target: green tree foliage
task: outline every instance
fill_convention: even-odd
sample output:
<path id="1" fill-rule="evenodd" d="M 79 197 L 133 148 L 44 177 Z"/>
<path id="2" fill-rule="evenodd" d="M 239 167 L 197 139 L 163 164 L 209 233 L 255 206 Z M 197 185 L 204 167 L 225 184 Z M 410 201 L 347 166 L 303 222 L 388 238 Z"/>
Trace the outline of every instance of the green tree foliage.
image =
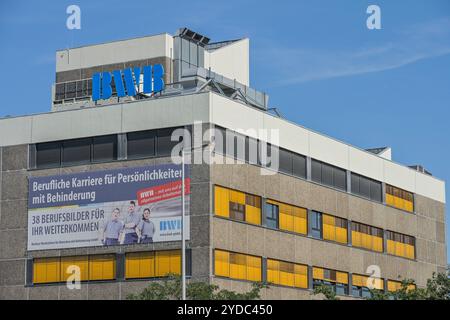
<path id="1" fill-rule="evenodd" d="M 325 300 L 339 300 L 338 296 L 337 298 L 336 295 L 336 294 L 334 290 L 331 286 L 323 284 L 318 286 L 317 286 L 314 288 L 313 295 L 317 295 L 321 294 L 324 296 Z"/>
<path id="2" fill-rule="evenodd" d="M 227 290 L 222 290 L 216 285 L 209 284 L 204 282 L 189 282 L 186 287 L 186 298 L 190 300 L 255 300 L 260 299 L 260 290 L 267 286 L 261 283 L 254 283 L 250 291 L 243 293 L 238 293 Z M 128 300 L 181 300 L 181 277 L 171 274 L 168 277 L 156 282 L 152 282 L 141 292 L 137 294 L 131 294 L 127 296 Z"/>

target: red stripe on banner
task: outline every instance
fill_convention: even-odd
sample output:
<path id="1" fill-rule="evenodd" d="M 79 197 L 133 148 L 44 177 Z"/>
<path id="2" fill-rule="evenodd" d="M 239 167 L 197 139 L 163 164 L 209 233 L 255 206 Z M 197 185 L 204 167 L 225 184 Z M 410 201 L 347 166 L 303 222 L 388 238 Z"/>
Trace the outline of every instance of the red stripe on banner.
<path id="1" fill-rule="evenodd" d="M 176 181 L 172 182 L 166 184 L 144 189 L 138 191 L 137 194 L 138 205 L 145 205 L 147 204 L 174 198 L 181 196 L 182 185 L 181 180 Z M 185 178 L 185 195 L 190 194 L 190 178 Z"/>

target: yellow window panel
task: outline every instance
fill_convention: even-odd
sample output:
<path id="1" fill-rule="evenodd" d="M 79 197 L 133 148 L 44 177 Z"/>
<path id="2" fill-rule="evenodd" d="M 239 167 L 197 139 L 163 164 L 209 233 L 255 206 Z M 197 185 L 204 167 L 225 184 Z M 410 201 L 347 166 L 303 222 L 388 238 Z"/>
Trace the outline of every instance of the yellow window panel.
<path id="1" fill-rule="evenodd" d="M 294 276 L 294 274 L 292 273 L 280 271 L 280 284 L 282 285 L 289 286 L 293 287 L 295 283 Z"/>
<path id="2" fill-rule="evenodd" d="M 407 244 L 403 245 L 405 246 L 405 251 L 407 259 L 408 258 L 413 259 L 415 258 L 414 247 L 414 246 Z"/>
<path id="3" fill-rule="evenodd" d="M 62 257 L 61 260 L 61 277 L 60 275 L 61 281 L 65 282 L 73 273 L 74 272 L 69 269 L 73 266 L 75 266 L 79 267 L 80 271 L 80 281 L 85 281 L 89 279 L 88 274 L 89 276 L 89 269 L 88 256 L 80 256 L 78 257 Z M 69 273 L 67 272 L 70 271 Z"/>
<path id="4" fill-rule="evenodd" d="M 241 254 L 231 253 L 230 254 L 230 277 L 236 279 L 241 279 L 245 280 L 247 278 L 246 271 L 247 271 L 246 264 L 246 256 Z"/>
<path id="5" fill-rule="evenodd" d="M 167 274 L 171 273 L 170 263 L 171 261 L 171 255 L 170 251 L 159 251 L 157 252 L 156 253 L 156 271 L 155 273 L 157 277 L 162 277 L 167 276 Z"/>
<path id="6" fill-rule="evenodd" d="M 298 265 L 296 264 L 294 269 L 295 275 L 295 287 L 302 288 L 307 288 L 308 286 L 308 270 L 307 266 L 302 265 Z"/>
<path id="7" fill-rule="evenodd" d="M 387 240 L 387 253 L 394 255 L 395 255 L 395 250 L 396 252 L 395 245 L 395 241 L 391 240 Z"/>
<path id="8" fill-rule="evenodd" d="M 245 205 L 245 193 L 233 190 L 230 190 L 230 201 L 244 205 Z"/>
<path id="9" fill-rule="evenodd" d="M 396 241 L 395 254 L 395 255 L 404 257 L 405 255 L 405 247 L 403 243 L 397 242 Z"/>
<path id="10" fill-rule="evenodd" d="M 268 259 L 267 262 L 267 278 L 268 282 L 276 284 L 279 284 L 280 282 L 279 267 L 279 261 Z"/>
<path id="11" fill-rule="evenodd" d="M 389 292 L 394 292 L 400 289 L 401 287 L 401 282 L 390 280 L 388 280 L 387 284 L 387 288 Z"/>
<path id="12" fill-rule="evenodd" d="M 177 274 L 177 275 L 181 274 L 181 252 L 178 250 L 174 250 L 170 252 L 170 273 Z"/>
<path id="13" fill-rule="evenodd" d="M 33 283 L 47 283 L 60 282 L 60 258 L 44 258 L 42 259 L 35 259 L 33 263 Z"/>
<path id="14" fill-rule="evenodd" d="M 293 228 L 293 216 L 289 214 L 286 213 L 286 211 L 281 211 L 281 209 L 280 208 L 279 217 L 279 228 L 283 230 L 290 231 L 294 231 Z"/>
<path id="15" fill-rule="evenodd" d="M 328 215 L 324 214 L 322 215 L 323 219 L 323 224 L 326 225 L 335 226 L 335 217 Z"/>
<path id="16" fill-rule="evenodd" d="M 89 256 L 89 280 L 111 280 L 115 278 L 115 255 L 101 255 L 97 256 Z"/>
<path id="17" fill-rule="evenodd" d="M 392 206 L 396 205 L 395 204 L 394 196 L 389 194 L 386 194 L 386 204 Z"/>
<path id="18" fill-rule="evenodd" d="M 301 234 L 307 234 L 307 221 L 306 217 L 294 217 L 294 232 Z"/>
<path id="19" fill-rule="evenodd" d="M 347 229 L 345 228 L 336 227 L 336 240 L 337 242 L 346 244 L 348 242 L 347 237 Z"/>
<path id="20" fill-rule="evenodd" d="M 229 277 L 230 276 L 229 265 L 229 253 L 224 251 L 219 250 L 215 250 L 215 274 L 219 276 Z"/>
<path id="21" fill-rule="evenodd" d="M 247 280 L 252 281 L 261 281 L 261 258 L 257 257 L 249 256 L 247 256 L 247 273 Z"/>
<path id="22" fill-rule="evenodd" d="M 413 202 L 409 201 L 405 201 L 405 210 L 411 212 L 415 211 L 414 210 Z"/>
<path id="23" fill-rule="evenodd" d="M 356 231 L 352 231 L 352 245 L 356 247 L 360 247 L 362 246 L 361 235 L 362 235 L 361 233 Z"/>
<path id="24" fill-rule="evenodd" d="M 348 274 L 343 272 L 336 272 L 336 281 L 337 283 L 348 284 Z"/>
<path id="25" fill-rule="evenodd" d="M 229 212 L 230 190 L 222 187 L 216 186 L 215 187 L 215 214 L 221 216 L 225 217 L 229 217 Z"/>
<path id="26" fill-rule="evenodd" d="M 316 267 L 313 267 L 313 277 L 314 279 L 323 280 L 324 278 L 324 269 Z"/>
<path id="27" fill-rule="evenodd" d="M 259 208 L 248 205 L 246 205 L 246 211 L 245 209 L 246 215 L 246 222 L 253 223 L 251 224 L 261 225 L 261 209 Z"/>
<path id="28" fill-rule="evenodd" d="M 365 287 L 366 285 L 365 279 L 366 277 L 359 275 L 353 274 L 352 277 L 352 285 L 356 286 Z"/>
<path id="29" fill-rule="evenodd" d="M 373 250 L 379 252 L 383 252 L 383 238 L 378 237 L 374 236 L 372 237 L 373 249 Z"/>

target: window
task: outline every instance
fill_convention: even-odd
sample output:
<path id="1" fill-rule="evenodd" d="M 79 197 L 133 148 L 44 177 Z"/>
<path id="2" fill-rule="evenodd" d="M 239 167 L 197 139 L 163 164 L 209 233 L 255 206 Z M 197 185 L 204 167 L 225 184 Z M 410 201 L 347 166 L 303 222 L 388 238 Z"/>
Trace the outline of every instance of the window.
<path id="1" fill-rule="evenodd" d="M 155 131 L 142 131 L 140 132 L 132 132 L 127 134 L 127 154 L 130 159 L 134 158 L 149 157 L 155 156 L 155 145 L 156 135 Z"/>
<path id="2" fill-rule="evenodd" d="M 332 287 L 338 295 L 343 295 L 348 294 L 348 273 L 317 267 L 313 267 L 313 288 L 322 285 L 327 285 Z"/>
<path id="3" fill-rule="evenodd" d="M 111 280 L 115 279 L 116 271 L 116 260 L 114 255 L 100 255 L 98 256 L 93 256 L 89 257 L 89 280 Z"/>
<path id="4" fill-rule="evenodd" d="M 375 201 L 382 202 L 382 186 L 381 182 L 376 181 L 360 175 L 351 172 L 351 193 L 359 195 Z"/>
<path id="5" fill-rule="evenodd" d="M 387 283 L 387 288 L 388 292 L 395 292 L 402 289 L 402 282 L 400 281 L 388 280 Z M 416 289 L 416 285 L 412 284 L 411 284 L 407 286 L 407 291 Z"/>
<path id="6" fill-rule="evenodd" d="M 57 167 L 61 166 L 61 143 L 57 142 L 50 142 L 48 143 L 42 143 L 36 144 L 36 165 L 38 168 Z"/>
<path id="7" fill-rule="evenodd" d="M 169 251 L 157 251 L 155 254 L 155 276 L 159 277 L 163 277 L 171 273 L 177 274 L 181 274 L 181 256 L 180 251 L 174 250 Z"/>
<path id="8" fill-rule="evenodd" d="M 108 254 L 106 255 L 83 256 L 65 257 L 43 258 L 34 259 L 33 264 L 33 283 L 36 284 L 53 283 L 66 282 L 69 276 L 74 273 L 68 268 L 71 266 L 78 266 L 80 269 L 81 277 L 80 281 L 112 280 L 116 278 L 116 255 Z"/>
<path id="9" fill-rule="evenodd" d="M 305 265 L 298 264 L 275 260 L 271 259 L 267 259 L 267 280 L 269 283 L 286 286 L 292 287 L 303 288 L 308 288 L 308 267 Z"/>
<path id="10" fill-rule="evenodd" d="M 347 220 L 329 215 L 325 214 L 322 214 L 323 224 L 323 239 L 337 242 L 347 244 Z"/>
<path id="11" fill-rule="evenodd" d="M 382 229 L 355 222 L 352 222 L 352 246 L 366 249 L 378 252 L 383 252 L 383 231 Z"/>
<path id="12" fill-rule="evenodd" d="M 415 259 L 415 238 L 411 236 L 406 235 L 390 231 L 386 231 L 387 245 L 387 253 L 394 255 L 411 259 Z"/>
<path id="13" fill-rule="evenodd" d="M 117 135 L 111 135 L 107 136 L 93 137 L 93 162 L 102 161 L 111 161 L 117 159 Z"/>
<path id="14" fill-rule="evenodd" d="M 390 185 L 386 185 L 386 204 L 409 212 L 414 212 L 414 198 L 413 193 L 395 187 Z"/>
<path id="15" fill-rule="evenodd" d="M 292 153 L 284 149 L 280 148 L 279 149 L 279 171 L 284 173 L 291 174 L 293 173 L 293 162 Z"/>
<path id="16" fill-rule="evenodd" d="M 346 170 L 312 159 L 311 166 L 312 170 L 311 175 L 311 179 L 316 182 L 322 184 L 336 188 L 345 191 L 347 186 L 346 179 Z"/>
<path id="17" fill-rule="evenodd" d="M 218 186 L 215 186 L 214 192 L 215 196 L 215 214 L 219 216 L 225 217 L 254 224 L 261 225 L 261 197 L 244 193 L 242 192 Z"/>
<path id="18" fill-rule="evenodd" d="M 311 220 L 311 236 L 315 238 L 320 239 L 322 238 L 322 214 L 318 212 L 312 211 L 310 216 Z"/>
<path id="19" fill-rule="evenodd" d="M 297 154 L 293 154 L 293 175 L 298 177 L 305 178 L 306 178 L 306 157 Z"/>
<path id="20" fill-rule="evenodd" d="M 278 221 L 279 209 L 277 205 L 270 203 L 265 202 L 265 212 L 266 218 L 265 222 L 267 227 L 275 229 L 278 229 Z"/>
<path id="21" fill-rule="evenodd" d="M 373 289 L 380 290 L 384 290 L 384 283 L 383 279 L 377 278 L 369 278 L 369 276 L 364 275 L 352 274 L 352 295 L 357 297 L 368 298 L 372 296 L 369 286 Z"/>
<path id="22" fill-rule="evenodd" d="M 33 266 L 33 283 L 37 284 L 42 283 L 53 283 L 60 282 L 61 277 L 60 266 L 60 258 L 41 258 L 39 259 L 34 259 Z"/>
<path id="23" fill-rule="evenodd" d="M 64 141 L 62 144 L 63 152 L 63 157 L 62 161 L 63 165 L 80 164 L 86 164 L 91 162 L 91 146 L 92 138 L 84 138 L 82 139 L 77 139 Z"/>
<path id="24" fill-rule="evenodd" d="M 156 145 L 157 153 L 158 156 L 170 156 L 173 148 L 177 144 L 182 141 L 182 137 L 177 141 L 172 141 L 171 139 L 172 133 L 178 128 L 170 128 L 168 129 L 161 129 L 157 130 L 157 141 Z"/>
<path id="25" fill-rule="evenodd" d="M 253 281 L 261 281 L 262 277 L 262 264 L 261 257 L 259 257 L 231 252 L 215 249 L 215 275 L 235 279 Z"/>
<path id="26" fill-rule="evenodd" d="M 267 200 L 267 203 L 273 205 L 277 207 L 278 215 L 278 227 L 280 230 L 284 230 L 307 235 L 307 211 L 306 209 L 290 205 L 272 200 Z"/>

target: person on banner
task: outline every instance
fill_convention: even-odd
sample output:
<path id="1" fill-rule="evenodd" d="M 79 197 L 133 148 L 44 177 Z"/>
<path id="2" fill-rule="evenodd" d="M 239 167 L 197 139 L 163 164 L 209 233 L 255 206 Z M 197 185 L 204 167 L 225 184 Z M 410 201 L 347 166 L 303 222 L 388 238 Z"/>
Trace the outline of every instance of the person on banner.
<path id="1" fill-rule="evenodd" d="M 130 201 L 129 205 L 128 214 L 125 218 L 124 223 L 124 227 L 123 231 L 124 235 L 124 240 L 123 244 L 133 244 L 138 243 L 138 236 L 136 232 L 136 228 L 138 225 L 141 219 L 140 215 L 135 211 L 136 207 L 135 201 Z"/>
<path id="2" fill-rule="evenodd" d="M 120 210 L 116 207 L 111 214 L 111 219 L 104 225 L 103 229 L 102 242 L 105 246 L 118 245 L 119 243 L 119 238 L 124 226 L 123 221 L 119 220 L 120 214 Z"/>
<path id="3" fill-rule="evenodd" d="M 149 220 L 151 213 L 150 209 L 149 208 L 145 208 L 143 212 L 142 219 L 139 223 L 137 227 L 137 231 L 140 240 L 139 243 L 152 243 L 153 241 L 153 236 L 155 232 L 155 227 L 153 223 Z"/>

